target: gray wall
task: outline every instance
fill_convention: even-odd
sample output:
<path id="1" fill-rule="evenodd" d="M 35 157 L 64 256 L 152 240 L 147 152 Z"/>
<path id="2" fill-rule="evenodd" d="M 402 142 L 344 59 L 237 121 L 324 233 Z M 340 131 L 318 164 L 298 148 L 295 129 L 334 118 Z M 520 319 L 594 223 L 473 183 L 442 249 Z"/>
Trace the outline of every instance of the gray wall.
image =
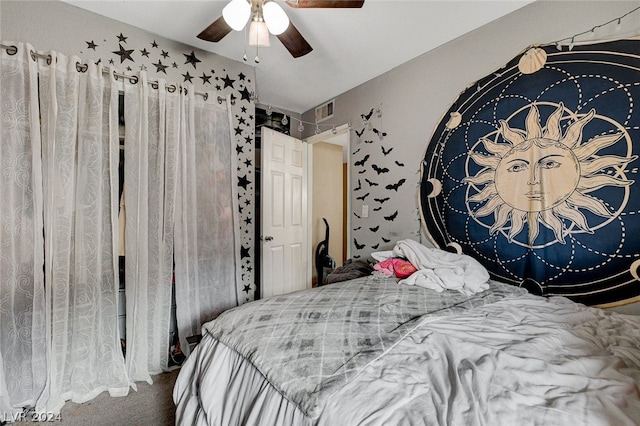
<path id="1" fill-rule="evenodd" d="M 255 181 L 254 176 L 254 106 L 247 94 L 254 91 L 254 69 L 248 65 L 166 39 L 139 29 L 58 1 L 2 1 L 0 3 L 0 39 L 6 42 L 28 42 L 38 51 L 55 50 L 69 56 L 76 55 L 84 62 L 100 60 L 105 66 L 111 63 L 119 73 L 134 74 L 145 68 L 150 80 L 163 79 L 170 83 L 180 84 L 190 81 L 197 92 L 207 92 L 212 96 L 234 96 L 237 102 L 232 107 L 232 114 L 236 151 L 238 155 L 238 189 L 240 200 L 240 216 L 242 255 L 242 302 L 253 300 L 254 296 L 254 206 Z M 128 54 L 116 54 L 122 50 Z"/>
<path id="2" fill-rule="evenodd" d="M 498 69 L 531 45 L 549 43 L 590 29 L 622 15 L 640 5 L 638 1 L 538 1 L 400 66 L 341 95 L 336 98 L 333 122 L 351 122 L 353 129 L 351 136 L 351 187 L 355 189 L 351 195 L 352 211 L 352 229 L 351 254 L 365 258 L 373 251 L 391 248 L 396 240 L 407 238 L 419 239 L 426 245 L 430 245 L 420 230 L 417 196 L 420 163 L 433 130 L 459 94 L 477 80 Z M 626 34 L 640 26 L 640 11 L 624 19 L 619 30 L 613 24 L 599 30 L 597 36 L 602 37 Z M 622 308 L 627 312 L 640 313 L 640 304 Z M 313 121 L 314 109 L 302 114 L 305 121 Z M 363 205 L 369 205 L 369 218 L 360 218 Z M 363 124 L 361 115 L 368 115 L 373 108 L 373 113 L 367 125 Z M 384 188 L 390 184 L 398 184 L 403 178 L 404 182 L 397 190 Z M 378 173 L 374 166 L 390 169 L 388 173 Z M 375 111 L 378 107 L 382 111 L 379 118 Z M 388 201 L 381 203 L 373 199 L 383 200 L 388 197 Z M 388 135 L 380 139 L 381 131 Z M 588 41 L 588 35 L 581 38 Z"/>

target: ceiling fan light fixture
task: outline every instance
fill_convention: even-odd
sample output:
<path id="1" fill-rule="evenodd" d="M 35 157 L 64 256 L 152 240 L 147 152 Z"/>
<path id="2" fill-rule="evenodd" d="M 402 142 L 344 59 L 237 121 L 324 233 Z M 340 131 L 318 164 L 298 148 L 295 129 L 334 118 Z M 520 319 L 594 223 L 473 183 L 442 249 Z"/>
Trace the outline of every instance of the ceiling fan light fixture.
<path id="1" fill-rule="evenodd" d="M 233 0 L 224 7 L 222 12 L 225 22 L 234 30 L 239 31 L 244 28 L 251 15 L 251 4 L 245 0 Z"/>
<path id="2" fill-rule="evenodd" d="M 250 25 L 249 32 L 249 46 L 270 47 L 270 42 L 269 31 L 266 24 L 263 20 L 252 20 Z"/>
<path id="3" fill-rule="evenodd" d="M 289 27 L 289 19 L 283 8 L 274 1 L 267 1 L 263 4 L 262 9 L 263 17 L 270 32 L 275 35 L 280 35 Z"/>

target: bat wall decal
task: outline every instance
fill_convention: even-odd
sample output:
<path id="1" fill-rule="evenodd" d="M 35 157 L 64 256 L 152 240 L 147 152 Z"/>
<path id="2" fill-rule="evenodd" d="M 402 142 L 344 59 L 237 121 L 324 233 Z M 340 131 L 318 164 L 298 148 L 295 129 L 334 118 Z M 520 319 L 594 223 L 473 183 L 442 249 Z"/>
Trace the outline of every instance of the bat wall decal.
<path id="1" fill-rule="evenodd" d="M 363 159 L 358 161 L 354 162 L 354 166 L 364 166 L 365 164 L 368 160 L 370 156 L 368 153 L 367 155 L 365 155 Z"/>
<path id="2" fill-rule="evenodd" d="M 398 213 L 397 209 L 394 213 L 388 216 L 384 216 L 384 219 L 388 221 L 394 221 L 396 218 L 398 214 Z"/>
<path id="3" fill-rule="evenodd" d="M 358 197 L 355 198 L 358 200 L 364 201 L 370 194 L 371 193 L 367 193 L 362 196 Z"/>
<path id="4" fill-rule="evenodd" d="M 377 164 L 372 164 L 372 166 L 373 170 L 377 172 L 378 175 L 389 172 L 389 169 L 385 167 L 386 168 L 382 168 L 376 165 Z"/>
<path id="5" fill-rule="evenodd" d="M 363 119 L 363 122 L 368 122 L 372 115 L 373 115 L 374 109 L 373 107 L 370 112 L 367 114 L 361 114 L 361 118 Z"/>
<path id="6" fill-rule="evenodd" d="M 379 203 L 382 204 L 387 201 L 390 200 L 390 197 L 386 197 L 384 198 L 374 198 L 374 202 L 375 201 Z"/>
<path id="7" fill-rule="evenodd" d="M 394 148 L 392 147 L 387 150 L 382 146 L 381 145 L 381 149 L 384 156 L 387 156 Z"/>
<path id="8" fill-rule="evenodd" d="M 365 180 L 369 185 L 370 186 L 378 186 L 379 184 L 375 182 L 370 181 L 369 179 L 365 178 Z"/>
<path id="9" fill-rule="evenodd" d="M 356 248 L 356 249 L 360 250 L 364 248 L 365 246 L 365 244 L 359 244 L 355 238 L 354 239 L 354 244 Z"/>
<path id="10" fill-rule="evenodd" d="M 397 192 L 399 187 L 403 185 L 405 183 L 406 179 L 403 178 L 398 181 L 398 182 L 394 184 L 390 184 L 385 187 L 385 188 L 390 190 L 394 190 Z"/>
<path id="11" fill-rule="evenodd" d="M 372 131 L 379 136 L 380 140 L 381 139 L 387 136 L 387 133 L 379 130 L 375 128 L 373 128 Z"/>

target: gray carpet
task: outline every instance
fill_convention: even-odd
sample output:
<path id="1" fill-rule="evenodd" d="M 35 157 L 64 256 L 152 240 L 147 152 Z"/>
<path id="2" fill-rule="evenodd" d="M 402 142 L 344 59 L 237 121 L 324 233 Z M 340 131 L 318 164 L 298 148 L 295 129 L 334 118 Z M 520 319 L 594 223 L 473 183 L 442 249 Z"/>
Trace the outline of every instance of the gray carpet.
<path id="1" fill-rule="evenodd" d="M 104 392 L 92 400 L 82 404 L 67 402 L 61 412 L 61 421 L 54 423 L 66 426 L 107 425 L 111 426 L 118 425 L 136 425 L 145 426 L 150 425 L 159 426 L 175 424 L 175 408 L 172 398 L 172 391 L 179 369 L 170 372 L 154 376 L 152 386 L 144 382 L 136 383 L 138 391 L 130 390 L 129 395 L 124 397 L 115 398 Z"/>

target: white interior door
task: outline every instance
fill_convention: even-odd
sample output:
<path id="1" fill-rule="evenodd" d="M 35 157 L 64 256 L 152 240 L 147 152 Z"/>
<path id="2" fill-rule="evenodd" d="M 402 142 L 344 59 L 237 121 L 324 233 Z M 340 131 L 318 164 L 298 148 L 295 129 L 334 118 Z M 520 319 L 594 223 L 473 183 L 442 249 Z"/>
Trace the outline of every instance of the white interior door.
<path id="1" fill-rule="evenodd" d="M 262 186 L 261 231 L 262 256 L 261 293 L 263 298 L 311 287 L 310 276 L 310 267 L 311 249 L 308 244 L 307 189 L 307 145 L 300 140 L 267 128 L 263 126 L 261 139 L 262 165 Z"/>

